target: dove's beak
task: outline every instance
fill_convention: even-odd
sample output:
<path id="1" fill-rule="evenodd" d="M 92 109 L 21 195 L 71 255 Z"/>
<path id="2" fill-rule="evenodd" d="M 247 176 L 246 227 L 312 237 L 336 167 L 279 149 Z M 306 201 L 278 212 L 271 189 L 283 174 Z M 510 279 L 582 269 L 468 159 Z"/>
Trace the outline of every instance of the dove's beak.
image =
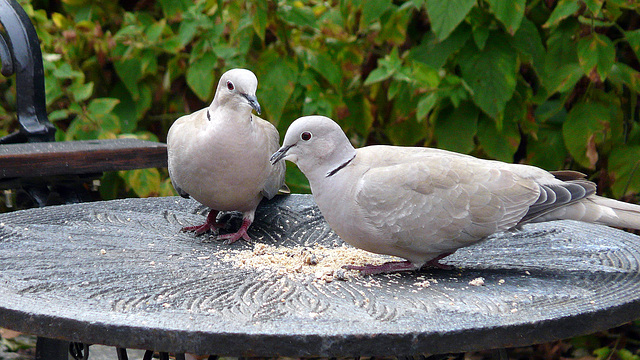
<path id="1" fill-rule="evenodd" d="M 251 107 L 255 110 L 257 114 L 261 114 L 261 108 L 260 104 L 259 104 L 256 96 L 255 95 L 251 95 L 243 94 L 246 99 Z"/>
<path id="2" fill-rule="evenodd" d="M 274 165 L 279 161 L 286 157 L 288 151 L 294 144 L 290 145 L 283 146 L 272 155 L 270 159 L 270 162 Z"/>

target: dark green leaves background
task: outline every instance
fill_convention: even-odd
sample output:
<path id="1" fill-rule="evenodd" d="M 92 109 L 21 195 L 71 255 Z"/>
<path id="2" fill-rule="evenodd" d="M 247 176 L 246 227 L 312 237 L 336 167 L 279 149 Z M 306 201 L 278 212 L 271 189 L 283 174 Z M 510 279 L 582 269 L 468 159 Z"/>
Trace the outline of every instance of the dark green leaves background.
<path id="1" fill-rule="evenodd" d="M 640 135 L 638 97 L 640 90 L 640 4 L 630 0 L 413 0 L 272 1 L 160 0 L 154 1 L 22 0 L 41 37 L 45 64 L 47 101 L 50 116 L 58 128 L 58 140 L 67 140 L 129 136 L 164 141 L 170 124 L 178 117 L 206 106 L 212 99 L 218 77 L 230 67 L 247 67 L 259 75 L 258 95 L 265 118 L 276 124 L 282 134 L 299 115 L 327 114 L 340 123 L 356 146 L 388 144 L 438 147 L 482 157 L 533 164 L 550 170 L 568 168 L 588 173 L 606 195 L 634 200 L 640 190 Z M 128 195 L 147 196 L 172 194 L 165 169 L 151 169 L 107 175 L 102 183 L 105 198 Z M 12 79 L 0 79 L 0 135 L 15 129 L 15 90 Z M 287 179 L 294 191 L 309 191 L 305 178 L 291 165 Z"/>

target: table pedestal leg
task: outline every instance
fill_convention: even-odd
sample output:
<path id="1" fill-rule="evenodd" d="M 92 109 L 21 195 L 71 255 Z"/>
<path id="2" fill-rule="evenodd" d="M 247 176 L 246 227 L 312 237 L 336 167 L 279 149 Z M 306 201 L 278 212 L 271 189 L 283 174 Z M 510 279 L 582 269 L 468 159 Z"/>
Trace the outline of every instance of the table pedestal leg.
<path id="1" fill-rule="evenodd" d="M 68 360 L 69 356 L 69 342 L 67 341 L 47 338 L 42 337 L 38 337 L 36 345 L 36 353 L 35 360 Z"/>

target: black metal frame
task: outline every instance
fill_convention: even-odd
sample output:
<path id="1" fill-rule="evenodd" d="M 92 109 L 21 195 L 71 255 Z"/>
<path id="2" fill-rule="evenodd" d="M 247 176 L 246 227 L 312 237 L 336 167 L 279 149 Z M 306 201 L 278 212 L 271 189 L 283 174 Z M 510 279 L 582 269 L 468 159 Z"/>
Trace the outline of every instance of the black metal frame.
<path id="1" fill-rule="evenodd" d="M 4 28 L 0 33 L 0 46 L 1 74 L 6 77 L 16 75 L 16 98 L 17 116 L 20 127 L 19 131 L 0 138 L 0 144 L 24 143 L 29 142 L 50 142 L 55 141 L 55 128 L 48 118 L 46 110 L 46 97 L 44 83 L 44 72 L 41 49 L 36 31 L 27 14 L 16 0 L 0 0 L 0 22 Z M 89 355 L 89 344 L 74 343 L 62 340 L 38 337 L 36 348 L 36 359 L 68 359 L 70 353 L 74 359 L 87 359 Z M 47 200 L 51 194 L 50 186 L 38 183 L 25 185 L 23 180 L 19 180 L 17 186 L 38 206 L 48 205 Z M 65 198 L 69 202 L 76 202 L 84 200 L 77 197 L 77 191 L 73 190 Z M 117 355 L 119 359 L 127 359 L 126 349 L 117 348 Z M 77 189 L 76 183 L 85 183 L 86 179 L 74 182 L 71 187 Z M 154 355 L 152 351 L 147 351 L 145 357 Z M 178 354 L 176 358 L 184 358 L 184 354 Z M 91 175 L 91 179 L 99 177 L 99 175 Z"/>
<path id="2" fill-rule="evenodd" d="M 44 82 L 44 72 L 41 52 L 38 37 L 35 29 L 28 16 L 16 0 L 0 0 L 0 22 L 5 28 L 0 37 L 0 55 L 2 63 L 1 73 L 6 77 L 16 74 L 16 88 L 17 114 L 20 125 L 20 130 L 4 137 L 0 138 L 0 144 L 30 142 L 45 142 L 54 141 L 55 128 L 48 119 L 46 108 L 46 102 Z"/>

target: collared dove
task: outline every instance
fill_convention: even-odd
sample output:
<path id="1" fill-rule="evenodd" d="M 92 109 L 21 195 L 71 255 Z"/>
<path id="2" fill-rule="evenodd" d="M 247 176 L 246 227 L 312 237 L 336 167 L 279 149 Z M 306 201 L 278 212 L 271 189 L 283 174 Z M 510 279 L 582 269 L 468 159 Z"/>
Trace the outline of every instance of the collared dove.
<path id="1" fill-rule="evenodd" d="M 180 118 L 171 126 L 167 136 L 169 174 L 174 188 L 183 197 L 191 197 L 211 209 L 204 224 L 198 226 L 184 227 L 182 231 L 195 231 L 197 235 L 210 231 L 215 233 L 222 224 L 216 220 L 220 211 L 238 211 L 244 213 L 241 228 L 235 233 L 221 235 L 216 238 L 231 243 L 241 238 L 248 240 L 247 230 L 253 221 L 255 211 L 263 196 L 270 199 L 284 186 L 285 165 L 273 166 L 269 163 L 269 157 L 279 146 L 279 133 L 272 124 L 252 114 L 252 108 L 260 114 L 260 107 L 255 94 L 257 87 L 257 79 L 253 72 L 245 69 L 233 69 L 224 73 L 219 81 L 214 98 L 210 106 Z"/>
<path id="2" fill-rule="evenodd" d="M 413 147 L 371 146 L 355 149 L 339 126 L 331 119 L 320 116 L 308 116 L 295 120 L 287 130 L 282 146 L 270 159 L 275 164 L 284 159 L 294 162 L 308 178 L 315 201 L 329 225 L 343 240 L 354 246 L 371 252 L 401 257 L 407 261 L 389 262 L 382 265 L 346 266 L 367 274 L 419 269 L 426 264 L 439 267 L 446 267 L 439 260 L 460 248 L 477 242 L 494 233 L 511 229 L 525 223 L 569 219 L 627 228 L 640 229 L 640 206 L 595 196 L 596 184 L 583 179 L 584 175 L 573 171 L 548 172 L 537 167 L 482 159 L 438 149 Z"/>

